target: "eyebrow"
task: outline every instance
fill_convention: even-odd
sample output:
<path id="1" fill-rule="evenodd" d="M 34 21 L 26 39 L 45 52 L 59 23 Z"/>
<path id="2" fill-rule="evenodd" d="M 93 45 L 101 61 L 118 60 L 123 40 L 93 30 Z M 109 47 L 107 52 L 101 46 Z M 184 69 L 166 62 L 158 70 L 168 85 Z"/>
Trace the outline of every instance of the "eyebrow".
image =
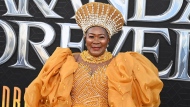
<path id="1" fill-rule="evenodd" d="M 97 35 L 107 35 L 102 33 L 100 34 L 98 34 L 90 33 L 88 34 Z"/>

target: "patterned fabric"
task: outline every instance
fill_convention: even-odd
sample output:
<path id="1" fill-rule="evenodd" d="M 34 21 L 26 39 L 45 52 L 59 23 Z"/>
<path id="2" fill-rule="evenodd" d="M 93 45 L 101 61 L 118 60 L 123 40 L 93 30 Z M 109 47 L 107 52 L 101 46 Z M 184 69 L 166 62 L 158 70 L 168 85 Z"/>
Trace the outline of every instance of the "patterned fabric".
<path id="1" fill-rule="evenodd" d="M 72 102 L 73 106 L 78 105 L 84 105 L 90 107 L 88 106 L 97 107 L 107 107 L 108 105 L 108 89 L 107 78 L 105 74 L 106 66 L 98 67 L 94 74 L 91 75 L 89 72 L 91 71 L 91 68 L 87 65 L 85 65 L 81 63 L 79 63 L 79 67 L 77 71 L 74 74 L 74 79 L 73 88 L 71 92 Z"/>
<path id="2" fill-rule="evenodd" d="M 111 36 L 121 30 L 124 23 L 124 20 L 122 15 L 120 11 L 113 6 L 112 5 L 98 2 L 90 2 L 80 7 L 77 11 L 75 15 L 76 17 L 76 23 L 80 26 L 84 33 L 91 27 L 94 26 L 98 26 L 102 27 L 106 29 L 111 39 Z"/>
<path id="3" fill-rule="evenodd" d="M 57 48 L 56 50 L 48 60 L 40 72 L 38 76 L 29 86 L 26 90 L 24 97 L 27 107 L 127 107 L 158 107 L 160 104 L 160 93 L 163 87 L 163 83 L 159 78 L 157 69 L 147 58 L 140 54 L 133 52 L 120 53 L 114 58 L 110 60 L 103 63 L 98 64 L 94 64 L 88 63 L 84 61 L 79 57 L 76 62 L 69 49 Z"/>

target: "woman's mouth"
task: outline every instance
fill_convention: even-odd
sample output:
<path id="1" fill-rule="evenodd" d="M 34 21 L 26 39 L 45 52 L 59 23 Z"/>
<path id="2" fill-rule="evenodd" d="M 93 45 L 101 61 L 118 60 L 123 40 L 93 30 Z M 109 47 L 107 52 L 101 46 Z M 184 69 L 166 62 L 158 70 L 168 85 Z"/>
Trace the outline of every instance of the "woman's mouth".
<path id="1" fill-rule="evenodd" d="M 100 50 L 100 47 L 92 47 L 93 50 L 96 51 Z"/>

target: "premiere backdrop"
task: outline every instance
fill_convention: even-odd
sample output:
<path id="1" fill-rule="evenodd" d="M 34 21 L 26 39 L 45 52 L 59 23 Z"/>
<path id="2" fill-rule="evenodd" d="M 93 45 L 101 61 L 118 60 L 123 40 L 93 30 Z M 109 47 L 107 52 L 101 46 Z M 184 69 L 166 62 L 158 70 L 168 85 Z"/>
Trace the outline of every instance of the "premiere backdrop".
<path id="1" fill-rule="evenodd" d="M 82 32 L 76 24 L 74 17 L 74 14 L 77 8 L 86 3 L 95 1 L 100 2 L 109 3 L 113 5 L 121 11 L 125 19 L 125 24 L 122 31 L 112 37 L 108 49 L 110 51 L 115 55 L 119 52 L 134 51 L 142 53 L 158 67 L 160 77 L 164 83 L 164 87 L 161 93 L 161 103 L 160 107 L 190 107 L 190 89 L 189 66 L 189 56 L 190 22 L 189 18 L 190 12 L 190 0 L 0 0 L 0 77 L 0 94 L 1 92 L 0 101 L 2 107 L 25 107 L 23 98 L 25 90 L 30 83 L 38 74 L 43 65 L 48 58 L 58 46 L 65 47 L 71 47 L 73 52 L 80 52 L 83 49 Z"/>

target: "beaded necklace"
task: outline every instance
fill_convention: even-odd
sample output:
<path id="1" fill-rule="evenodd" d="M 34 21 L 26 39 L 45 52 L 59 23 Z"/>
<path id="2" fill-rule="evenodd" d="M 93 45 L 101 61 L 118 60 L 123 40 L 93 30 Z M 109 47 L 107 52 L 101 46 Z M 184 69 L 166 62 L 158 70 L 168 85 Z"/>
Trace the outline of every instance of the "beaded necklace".
<path id="1" fill-rule="evenodd" d="M 102 53 L 102 55 L 98 57 L 93 57 L 95 56 L 90 55 L 88 51 L 83 51 L 80 55 L 83 60 L 89 63 L 94 63 L 99 64 L 97 63 L 102 63 L 111 59 L 112 58 L 112 54 L 109 52 L 105 51 L 103 55 Z"/>

